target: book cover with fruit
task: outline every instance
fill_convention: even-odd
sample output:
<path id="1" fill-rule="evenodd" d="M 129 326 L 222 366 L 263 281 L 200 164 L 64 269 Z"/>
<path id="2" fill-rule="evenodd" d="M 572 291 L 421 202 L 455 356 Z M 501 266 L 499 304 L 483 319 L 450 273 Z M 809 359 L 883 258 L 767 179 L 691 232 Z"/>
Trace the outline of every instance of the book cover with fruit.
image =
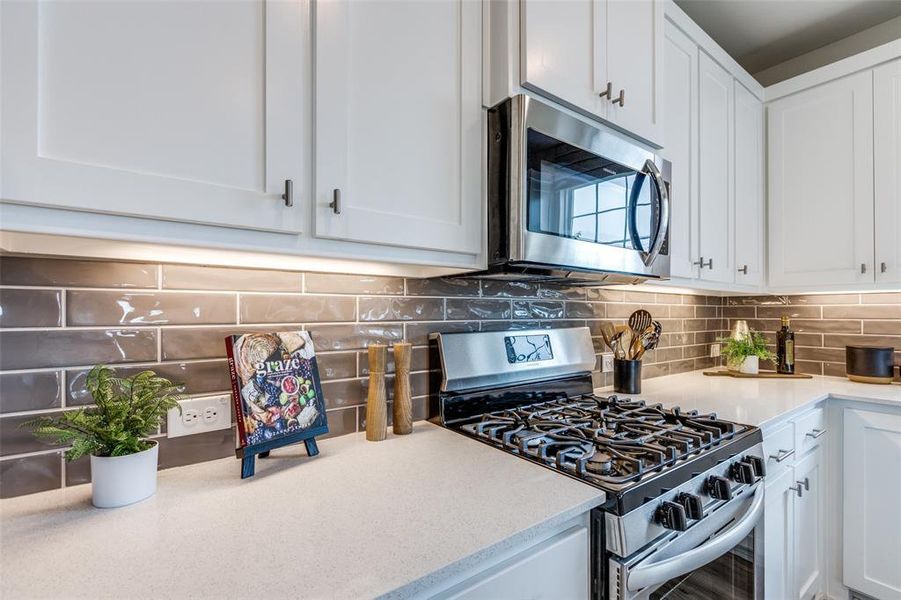
<path id="1" fill-rule="evenodd" d="M 307 331 L 276 333 L 256 333 L 226 337 L 226 343 L 240 447 L 250 446 L 300 432 L 328 427 L 312 339 Z"/>

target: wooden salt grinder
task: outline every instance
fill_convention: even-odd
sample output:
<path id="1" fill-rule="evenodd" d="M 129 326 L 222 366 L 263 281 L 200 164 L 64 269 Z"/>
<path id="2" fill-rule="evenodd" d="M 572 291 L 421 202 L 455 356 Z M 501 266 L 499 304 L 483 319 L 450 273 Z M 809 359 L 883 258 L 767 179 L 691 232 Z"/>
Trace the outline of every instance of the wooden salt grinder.
<path id="1" fill-rule="evenodd" d="M 368 348 L 369 380 L 367 405 L 366 410 L 366 439 L 370 441 L 381 441 L 385 439 L 387 434 L 387 405 L 385 373 L 387 358 L 387 346 L 378 344 L 371 344 Z"/>
<path id="2" fill-rule="evenodd" d="M 393 433 L 398 434 L 408 434 L 412 432 L 412 406 L 410 382 L 410 372 L 412 345 L 408 343 L 393 343 L 395 367 L 393 410 Z"/>

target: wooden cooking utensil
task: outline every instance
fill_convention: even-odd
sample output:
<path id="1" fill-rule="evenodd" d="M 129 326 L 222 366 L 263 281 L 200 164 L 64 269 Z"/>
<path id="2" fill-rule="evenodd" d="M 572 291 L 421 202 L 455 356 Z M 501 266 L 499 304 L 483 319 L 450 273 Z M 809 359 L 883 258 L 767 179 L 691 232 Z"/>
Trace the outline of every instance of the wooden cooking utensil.
<path id="1" fill-rule="evenodd" d="M 614 336 L 616 335 L 616 329 L 612 322 L 606 321 L 601 322 L 599 327 L 600 331 L 605 343 L 610 350 L 615 352 L 612 341 Z"/>
<path id="2" fill-rule="evenodd" d="M 640 309 L 633 312 L 629 318 L 628 324 L 632 331 L 634 336 L 638 337 L 645 331 L 652 322 L 652 315 L 646 310 Z"/>
<path id="3" fill-rule="evenodd" d="M 410 380 L 410 372 L 412 344 L 408 343 L 393 343 L 395 367 L 393 409 L 393 433 L 398 434 L 408 434 L 412 432 L 412 406 Z"/>
<path id="4" fill-rule="evenodd" d="M 387 359 L 387 346 L 379 344 L 370 344 L 368 348 L 369 381 L 366 414 L 366 439 L 370 441 L 381 441 L 385 439 L 387 434 L 387 400 L 385 374 Z"/>

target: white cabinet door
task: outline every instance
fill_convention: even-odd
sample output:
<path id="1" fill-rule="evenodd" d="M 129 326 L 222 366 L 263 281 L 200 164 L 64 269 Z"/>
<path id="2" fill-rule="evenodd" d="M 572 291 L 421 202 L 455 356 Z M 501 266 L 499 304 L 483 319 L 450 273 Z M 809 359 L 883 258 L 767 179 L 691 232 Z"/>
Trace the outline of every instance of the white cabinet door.
<path id="1" fill-rule="evenodd" d="M 483 574 L 463 583 L 444 594 L 437 595 L 442 600 L 471 600 L 528 599 L 533 600 L 586 599 L 590 596 L 589 528 L 578 526 L 516 556 Z"/>
<path id="2" fill-rule="evenodd" d="M 669 237 L 669 249 L 672 277 L 697 278 L 699 270 L 695 263 L 699 252 L 698 230 L 697 139 L 698 99 L 698 49 L 695 43 L 668 20 L 665 29 L 664 71 L 667 101 L 664 106 L 665 112 L 664 118 L 665 134 L 662 155 L 672 163 L 671 212 L 671 229 Z"/>
<path id="3" fill-rule="evenodd" d="M 882 600 L 901 600 L 901 520 L 899 516 L 899 500 L 901 492 L 901 415 L 845 408 L 843 418 L 844 425 L 843 472 L 843 583 L 850 588 Z"/>
<path id="4" fill-rule="evenodd" d="M 769 284 L 776 286 L 870 283 L 874 281 L 873 241 L 873 122 L 872 71 L 865 71 L 775 101 L 768 106 L 769 184 Z"/>
<path id="5" fill-rule="evenodd" d="M 315 232 L 320 237 L 474 254 L 480 252 L 482 236 L 482 151 L 483 112 L 481 108 L 481 4 L 464 0 L 369 2 L 337 0 L 315 4 L 315 90 Z"/>
<path id="6" fill-rule="evenodd" d="M 698 216 L 699 228 L 700 256 L 705 262 L 700 271 L 701 279 L 718 282 L 729 283 L 734 281 L 734 266 L 732 245 L 734 200 L 732 183 L 733 143 L 733 79 L 729 73 L 704 53 L 700 51 L 699 62 L 699 212 Z"/>
<path id="7" fill-rule="evenodd" d="M 304 114 L 305 2 L 160 2 L 152 0 L 117 2 L 79 0 L 68 2 L 2 2 L 2 15 L 2 197 L 10 201 L 86 211 L 287 232 L 300 232 L 303 211 L 299 190 L 304 186 Z M 294 208 L 282 201 L 286 180 L 294 181 Z"/>
<path id="8" fill-rule="evenodd" d="M 876 278 L 878 282 L 901 283 L 901 195 L 901 58 L 874 69 L 874 134 L 875 218 Z"/>
<path id="9" fill-rule="evenodd" d="M 663 135 L 663 79 L 662 75 L 664 39 L 664 5 L 658 0 L 606 0 L 606 32 L 598 32 L 605 36 L 607 63 L 607 80 L 613 84 L 614 97 L 624 94 L 622 104 L 615 102 L 608 107 L 608 118 L 619 127 L 649 141 L 660 143 Z"/>
<path id="10" fill-rule="evenodd" d="M 793 597 L 793 571 L 794 565 L 793 514 L 796 491 L 790 488 L 796 487 L 793 470 L 789 467 L 775 479 L 767 482 L 764 519 L 765 554 L 764 575 L 764 598 L 787 599 Z"/>
<path id="11" fill-rule="evenodd" d="M 822 447 L 820 446 L 795 463 L 794 471 L 795 485 L 802 487 L 801 495 L 794 498 L 793 526 L 794 548 L 794 597 L 798 600 L 807 600 L 817 597 L 823 586 L 824 578 L 823 574 L 824 556 L 823 547 L 826 537 L 823 531 L 823 491 L 822 474 L 824 470 L 821 464 Z"/>
<path id="12" fill-rule="evenodd" d="M 605 89 L 606 51 L 603 30 L 606 8 L 606 0 L 524 0 L 521 4 L 521 74 L 523 87 L 544 93 L 586 112 L 602 118 L 606 117 L 609 100 L 598 95 Z"/>
<path id="13" fill-rule="evenodd" d="M 756 285 L 761 284 L 763 273 L 764 207 L 764 183 L 763 162 L 764 158 L 763 125 L 763 107 L 761 102 L 739 83 L 734 81 L 735 102 L 734 125 L 735 130 L 734 149 L 734 203 L 735 209 L 734 228 L 735 282 L 739 284 Z"/>

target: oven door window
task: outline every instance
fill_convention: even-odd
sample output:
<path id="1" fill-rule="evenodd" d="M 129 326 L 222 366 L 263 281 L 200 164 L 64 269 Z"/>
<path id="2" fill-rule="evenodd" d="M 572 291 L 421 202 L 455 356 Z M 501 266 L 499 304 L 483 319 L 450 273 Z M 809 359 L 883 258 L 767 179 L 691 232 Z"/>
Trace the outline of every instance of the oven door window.
<path id="1" fill-rule="evenodd" d="M 753 532 L 732 549 L 713 561 L 694 571 L 667 581 L 649 595 L 649 600 L 753 600 L 757 597 L 755 587 L 755 537 Z"/>
<path id="2" fill-rule="evenodd" d="M 589 242 L 612 247 L 648 252 L 657 233 L 660 216 L 660 201 L 655 184 L 647 173 L 626 167 L 552 138 L 529 128 L 528 133 L 528 183 L 527 227 L 529 231 Z"/>

